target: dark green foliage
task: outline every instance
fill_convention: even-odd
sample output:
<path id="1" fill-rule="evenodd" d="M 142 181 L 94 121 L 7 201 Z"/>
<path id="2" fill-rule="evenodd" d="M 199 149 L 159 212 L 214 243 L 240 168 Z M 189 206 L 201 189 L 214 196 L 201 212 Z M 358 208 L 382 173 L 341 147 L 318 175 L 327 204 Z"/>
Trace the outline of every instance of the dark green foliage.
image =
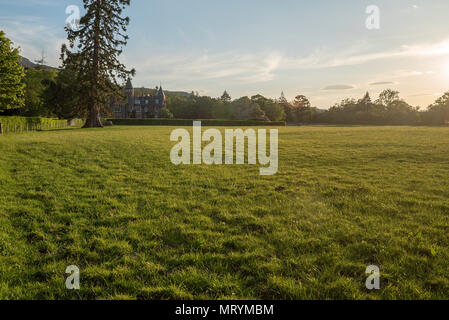
<path id="1" fill-rule="evenodd" d="M 386 90 L 380 94 L 379 99 L 373 102 L 367 92 L 361 100 L 350 99 L 346 99 L 324 112 L 316 114 L 310 122 L 315 123 L 344 124 L 357 124 L 394 125 L 411 125 L 426 124 L 422 121 L 424 113 L 420 113 L 418 108 L 414 108 L 399 98 L 399 92 L 391 90 Z"/>
<path id="2" fill-rule="evenodd" d="M 129 17 L 122 17 L 123 10 L 130 4 L 130 0 L 83 0 L 86 13 L 80 20 L 80 29 L 76 30 L 66 27 L 70 47 L 62 46 L 63 67 L 76 70 L 76 79 L 79 84 L 78 95 L 82 95 L 86 101 L 85 105 L 87 116 L 85 127 L 101 127 L 100 113 L 105 110 L 105 106 L 109 103 L 109 98 L 122 96 L 118 80 L 124 82 L 130 75 L 134 75 L 134 70 L 129 71 L 118 59 L 122 52 L 122 47 L 126 45 L 128 38 L 125 34 L 129 23 Z"/>
<path id="3" fill-rule="evenodd" d="M 316 113 L 316 108 L 312 108 L 310 102 L 307 97 L 303 95 L 299 95 L 295 97 L 294 101 L 290 103 L 286 100 L 284 96 L 282 95 L 278 102 L 282 107 L 284 111 L 286 121 L 289 123 L 310 123 Z"/>
<path id="4" fill-rule="evenodd" d="M 193 119 L 108 119 L 108 121 L 112 121 L 114 125 L 141 126 L 193 126 Z M 204 120 L 201 120 L 203 126 L 239 126 L 243 127 L 248 126 L 284 126 L 287 124 L 283 121 L 260 121 L 238 120 L 227 120 L 208 119 Z"/>
<path id="5" fill-rule="evenodd" d="M 56 78 L 45 81 L 46 88 L 43 93 L 42 96 L 45 105 L 48 106 L 50 112 L 54 115 L 61 119 L 86 118 L 89 112 L 86 106 L 88 102 L 86 95 L 82 95 L 83 88 L 83 84 L 77 80 L 77 67 L 73 64 L 66 64 L 64 68 L 59 71 Z"/>
<path id="6" fill-rule="evenodd" d="M 329 109 L 324 111 L 311 107 L 309 100 L 304 96 L 300 95 L 296 97 L 294 101 L 290 103 L 282 96 L 277 102 L 284 107 L 286 123 L 336 124 L 373 125 L 445 125 L 449 124 L 449 92 L 440 98 L 425 111 L 420 111 L 420 107 L 413 107 L 399 97 L 399 92 L 389 89 L 380 93 L 379 98 L 373 102 L 368 92 L 362 98 L 358 100 L 350 98 L 343 100 Z"/>
<path id="7" fill-rule="evenodd" d="M 197 118 L 202 119 L 211 119 L 215 117 L 215 113 L 224 103 L 220 100 L 205 96 L 190 95 L 189 97 L 185 97 L 180 95 L 176 95 L 172 96 L 167 96 L 167 105 L 170 111 L 171 111 L 175 118 L 182 119 L 193 119 Z"/>
<path id="8" fill-rule="evenodd" d="M 387 106 L 391 104 L 396 101 L 399 101 L 400 99 L 399 95 L 399 91 L 395 91 L 390 89 L 387 89 L 385 90 L 379 94 L 379 97 L 377 101 L 376 100 L 376 104 L 380 105 Z"/>
<path id="9" fill-rule="evenodd" d="M 445 125 L 449 124 L 449 91 L 441 97 L 433 104 L 429 108 L 429 109 L 424 116 L 424 122 L 429 124 L 438 125 Z"/>
<path id="10" fill-rule="evenodd" d="M 261 95 L 256 95 L 252 97 L 251 98 L 251 102 L 252 101 L 260 106 L 260 108 L 265 114 L 268 119 L 272 121 L 280 121 L 285 119 L 285 113 L 281 105 L 279 104 L 275 101 L 271 99 L 266 98 Z"/>
<path id="11" fill-rule="evenodd" d="M 36 116 L 49 117 L 53 116 L 52 104 L 53 102 L 47 104 L 43 96 L 49 85 L 56 77 L 58 73 L 56 70 L 36 69 L 27 69 L 24 81 L 26 86 L 25 89 L 25 107 L 20 110 L 20 115 L 30 117 Z"/>
<path id="12" fill-rule="evenodd" d="M 162 119 L 173 119 L 174 117 L 170 110 L 168 108 L 164 108 L 160 110 L 158 114 L 158 117 Z"/>
<path id="13" fill-rule="evenodd" d="M 24 71 L 23 67 L 19 65 L 19 52 L 17 48 L 13 48 L 11 41 L 6 37 L 4 32 L 0 29 L 0 111 L 11 109 L 17 109 L 23 107 L 24 103 L 24 88 L 25 86 L 23 82 L 24 75 Z"/>
<path id="14" fill-rule="evenodd" d="M 228 92 L 225 90 L 223 94 L 220 99 L 224 102 L 228 102 L 228 103 L 232 101 L 232 99 Z"/>
<path id="15" fill-rule="evenodd" d="M 269 120 L 276 121 L 284 120 L 284 112 L 281 106 L 272 99 L 268 99 L 260 95 L 255 96 L 250 99 L 247 97 L 242 97 L 231 102 L 230 97 L 225 95 L 217 99 L 205 96 L 192 95 L 188 97 L 177 95 L 167 97 L 167 103 L 168 107 L 173 114 L 175 118 L 184 119 L 218 119 L 241 120 L 252 120 L 265 121 Z"/>
<path id="16" fill-rule="evenodd" d="M 214 108 L 212 110 L 212 117 L 215 119 L 233 119 L 231 107 L 231 103 L 228 101 L 224 101 L 221 99 L 219 100 L 215 100 Z"/>
<path id="17" fill-rule="evenodd" d="M 242 98 L 234 100 L 230 105 L 231 110 L 233 119 L 244 120 L 249 120 L 266 121 L 270 120 L 265 113 L 261 108 L 259 104 L 252 100 L 247 97 L 242 97 Z"/>

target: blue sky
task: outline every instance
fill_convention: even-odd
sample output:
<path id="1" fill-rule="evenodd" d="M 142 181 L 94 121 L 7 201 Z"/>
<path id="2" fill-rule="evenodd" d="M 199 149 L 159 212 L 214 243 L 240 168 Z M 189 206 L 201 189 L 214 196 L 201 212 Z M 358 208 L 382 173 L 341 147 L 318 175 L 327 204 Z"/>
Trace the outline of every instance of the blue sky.
<path id="1" fill-rule="evenodd" d="M 282 90 L 289 99 L 299 94 L 307 95 L 315 107 L 327 108 L 346 97 L 360 97 L 368 90 L 374 98 L 382 89 L 391 88 L 399 90 L 403 98 L 412 104 L 425 107 L 449 88 L 449 1 L 445 0 L 316 0 L 226 0 L 133 0 L 126 13 L 131 19 L 129 30 L 130 40 L 121 59 L 129 66 L 136 68 L 135 87 L 153 87 L 162 83 L 167 90 L 199 91 L 202 95 L 219 96 L 226 89 L 234 97 L 259 93 L 272 98 L 279 97 Z M 22 48 L 22 54 L 32 60 L 38 58 L 44 47 L 50 64 L 58 65 L 59 49 L 65 38 L 66 6 L 82 4 L 81 0 L 0 0 L 0 26 L 14 42 Z M 368 5 L 377 5 L 380 10 L 380 30 L 368 30 L 365 26 Z"/>

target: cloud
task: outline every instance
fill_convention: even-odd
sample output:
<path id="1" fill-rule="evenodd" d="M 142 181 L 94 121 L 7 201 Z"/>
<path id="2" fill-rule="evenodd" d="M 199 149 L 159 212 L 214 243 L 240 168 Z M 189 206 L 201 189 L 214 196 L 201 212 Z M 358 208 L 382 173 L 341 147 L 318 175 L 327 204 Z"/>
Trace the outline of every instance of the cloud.
<path id="1" fill-rule="evenodd" d="M 425 75 L 431 75 L 436 73 L 432 71 L 414 71 L 409 74 L 411 75 L 418 75 L 416 76 Z"/>
<path id="2" fill-rule="evenodd" d="M 449 38 L 440 42 L 423 44 L 403 45 L 394 49 L 375 52 L 370 52 L 372 49 L 361 44 L 355 45 L 351 48 L 339 52 L 331 49 L 325 49 L 321 48 L 312 53 L 307 56 L 296 58 L 285 58 L 283 65 L 291 67 L 296 67 L 306 69 L 312 69 L 338 67 L 359 65 L 376 61 L 390 59 L 395 59 L 411 57 L 428 57 L 449 55 Z"/>
<path id="3" fill-rule="evenodd" d="M 371 52 L 368 43 L 360 43 L 344 50 L 339 51 L 332 48 L 321 47 L 303 55 L 287 55 L 281 51 L 247 52 L 239 50 L 233 50 L 225 52 L 200 52 L 192 47 L 191 52 L 173 53 L 167 52 L 165 47 L 158 53 L 151 44 L 147 44 L 153 48 L 149 56 L 147 50 L 142 50 L 123 56 L 127 65 L 136 67 L 139 73 L 138 78 L 142 80 L 150 80 L 160 79 L 177 81 L 185 83 L 189 80 L 202 81 L 208 81 L 216 79 L 227 79 L 238 84 L 271 82 L 284 72 L 332 68 L 363 64 L 381 60 L 409 57 L 429 57 L 449 54 L 449 39 L 440 42 L 423 44 L 413 44 L 401 46 L 388 50 Z M 0 25 L 4 29 L 14 42 L 22 47 L 24 55 L 31 59 L 38 58 L 43 47 L 49 54 L 49 63 L 54 65 L 59 63 L 60 45 L 66 41 L 62 28 L 56 28 L 47 24 L 45 20 L 38 17 L 18 17 L 2 17 Z M 425 74 L 430 72 L 415 72 L 410 72 L 409 76 Z M 45 0 L 28 0 L 37 3 L 52 3 Z M 352 89 L 346 87 L 326 90 L 341 90 Z M 388 84 L 381 81 L 372 85 Z"/>
<path id="4" fill-rule="evenodd" d="M 168 80 L 200 80 L 231 79 L 238 83 L 257 83 L 271 81 L 276 77 L 276 70 L 279 70 L 284 59 L 282 55 L 276 52 L 261 54 L 244 53 L 236 51 L 230 51 L 230 52 L 214 53 L 203 52 L 201 55 L 194 52 L 181 55 L 169 55 L 163 54 L 144 57 L 125 55 L 125 64 L 132 66 L 135 61 L 145 61 L 137 65 L 139 79 L 143 79 L 143 77 L 160 78 Z"/>
<path id="5" fill-rule="evenodd" d="M 326 87 L 322 89 L 325 90 L 345 90 L 354 89 L 355 87 L 351 85 L 329 85 L 331 86 L 326 86 Z"/>
<path id="6" fill-rule="evenodd" d="M 19 1 L 15 0 L 3 0 L 1 4 L 5 4 L 13 6 L 20 6 L 24 7 L 37 6 L 58 6 L 61 4 L 59 3 L 54 1 L 48 0 L 23 0 Z"/>
<path id="7" fill-rule="evenodd" d="M 416 97 L 431 96 L 438 96 L 441 94 L 437 93 L 421 93 L 417 94 L 409 95 L 406 97 Z"/>
<path id="8" fill-rule="evenodd" d="M 320 48 L 307 55 L 294 57 L 276 51 L 261 53 L 242 52 L 237 50 L 217 53 L 206 52 L 199 54 L 195 52 L 172 55 L 165 53 L 155 56 L 135 57 L 128 59 L 129 62 L 136 61 L 146 61 L 139 64 L 139 74 L 152 74 L 152 77 L 177 80 L 190 79 L 200 80 L 229 79 L 239 83 L 256 83 L 272 81 L 283 71 L 319 69 L 347 66 L 369 63 L 377 60 L 408 57 L 426 57 L 449 54 L 449 39 L 438 43 L 401 46 L 396 49 L 371 53 L 359 53 L 369 50 L 363 45 L 359 44 L 339 52 L 330 49 Z M 345 90 L 354 88 L 353 86 L 337 87 L 330 86 L 327 90 Z M 409 71 L 407 76 L 429 74 L 432 72 L 423 72 Z M 392 84 L 383 80 L 371 85 Z"/>
<path id="9" fill-rule="evenodd" d="M 370 63 L 378 60 L 397 59 L 409 57 L 429 57 L 449 54 L 449 39 L 440 42 L 425 44 L 400 46 L 395 49 L 370 53 L 365 44 L 357 44 L 350 48 L 340 51 L 336 51 L 330 48 L 320 48 L 307 55 L 297 56 L 289 56 L 280 51 L 262 52 L 254 53 L 237 50 L 215 53 L 207 52 L 199 52 L 193 48 L 188 52 L 169 54 L 162 49 L 159 54 L 153 52 L 149 57 L 147 51 L 132 53 L 125 61 L 127 65 L 138 67 L 138 77 L 140 81 L 153 81 L 160 79 L 185 83 L 185 81 L 209 81 L 218 79 L 227 80 L 231 83 L 246 84 L 268 82 L 275 80 L 283 72 L 332 68 Z M 431 72 L 405 71 L 401 76 L 413 76 L 431 74 Z M 343 87 L 331 88 L 325 90 L 345 90 L 354 88 Z M 377 81 L 370 85 L 392 84 L 385 81 Z"/>
<path id="10" fill-rule="evenodd" d="M 386 81 L 381 81 L 379 82 L 374 82 L 369 84 L 370 86 L 374 86 L 383 85 L 395 84 L 394 82 Z"/>
<path id="11" fill-rule="evenodd" d="M 15 46 L 20 46 L 22 55 L 32 60 L 40 57 L 42 49 L 44 49 L 48 58 L 48 64 L 56 67 L 59 63 L 59 56 L 61 45 L 66 42 L 66 39 L 61 37 L 55 32 L 55 28 L 46 25 L 44 20 L 40 17 L 32 16 L 18 16 L 14 17 L 1 17 L 0 29 L 4 30 L 7 37 L 13 41 Z"/>
<path id="12" fill-rule="evenodd" d="M 260 64 L 260 66 L 254 70 L 252 75 L 244 77 L 240 77 L 239 79 L 245 82 L 264 82 L 273 80 L 275 76 L 274 71 L 278 69 L 281 64 L 283 59 L 281 55 L 273 53 L 265 58 Z"/>

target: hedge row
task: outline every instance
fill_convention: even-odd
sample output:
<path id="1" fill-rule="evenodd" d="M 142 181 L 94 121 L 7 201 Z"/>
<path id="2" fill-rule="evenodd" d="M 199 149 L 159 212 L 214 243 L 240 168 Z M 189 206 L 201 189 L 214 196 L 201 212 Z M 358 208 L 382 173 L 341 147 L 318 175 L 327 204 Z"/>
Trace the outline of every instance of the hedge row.
<path id="1" fill-rule="evenodd" d="M 140 126 L 192 126 L 195 120 L 181 119 L 107 119 L 107 121 L 111 121 L 115 125 Z M 286 126 L 286 121 L 269 122 L 271 121 L 233 120 L 219 120 L 211 119 L 209 120 L 197 120 L 202 122 L 202 126 L 239 126 L 243 127 L 248 126 Z"/>
<path id="2" fill-rule="evenodd" d="M 0 117 L 0 134 L 14 133 L 18 133 L 30 131 L 48 130 L 65 128 L 69 126 L 68 120 L 62 120 L 45 118 L 35 117 Z M 76 125 L 78 125 L 80 121 L 75 121 Z"/>

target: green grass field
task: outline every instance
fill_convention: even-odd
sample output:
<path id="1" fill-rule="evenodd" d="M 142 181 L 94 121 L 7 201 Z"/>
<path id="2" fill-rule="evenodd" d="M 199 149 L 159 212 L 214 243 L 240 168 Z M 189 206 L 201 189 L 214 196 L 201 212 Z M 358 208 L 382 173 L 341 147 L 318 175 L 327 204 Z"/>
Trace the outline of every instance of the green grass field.
<path id="1" fill-rule="evenodd" d="M 282 127 L 279 132 L 279 170 L 276 176 L 259 176 L 259 166 L 173 166 L 169 160 L 171 127 L 116 127 L 86 130 L 78 129 L 0 136 L 0 299 L 334 299 L 449 299 L 449 128 L 401 127 Z M 65 288 L 65 268 L 75 264 L 81 269 L 81 291 L 70 291 Z M 366 267 L 373 264 L 381 268 L 381 290 L 368 291 L 365 287 Z"/>

